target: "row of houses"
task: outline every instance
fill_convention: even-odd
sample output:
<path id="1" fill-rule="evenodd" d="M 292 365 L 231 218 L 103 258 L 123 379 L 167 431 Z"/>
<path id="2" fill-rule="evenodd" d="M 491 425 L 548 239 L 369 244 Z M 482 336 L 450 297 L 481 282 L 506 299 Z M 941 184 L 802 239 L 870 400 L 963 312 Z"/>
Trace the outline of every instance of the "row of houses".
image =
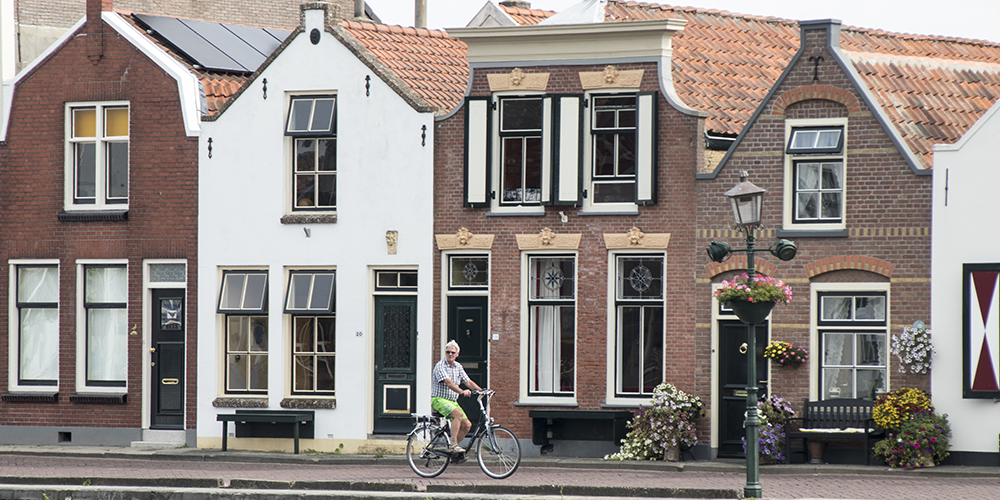
<path id="1" fill-rule="evenodd" d="M 694 453 L 699 458 L 740 456 L 746 381 L 745 326 L 712 299 L 712 289 L 747 267 L 745 256 L 714 264 L 703 250 L 713 239 L 739 243 L 725 195 L 743 170 L 767 193 L 759 242 L 794 239 L 800 251 L 787 263 L 757 252 L 756 270 L 791 283 L 796 298 L 757 329 L 759 357 L 768 339 L 809 346 L 810 361 L 797 369 L 759 362 L 758 385 L 791 401 L 873 397 L 905 385 L 931 391 L 939 408 L 952 415 L 956 463 L 994 462 L 999 450 L 977 437 L 996 432 L 998 350 L 996 259 L 950 243 L 981 226 L 986 155 L 999 126 L 988 111 L 1000 95 L 1000 44 L 849 28 L 834 20 L 801 22 L 647 3 L 586 0 L 561 13 L 530 9 L 526 2 L 487 3 L 467 27 L 442 31 L 381 25 L 363 2 L 303 2 L 294 25 L 260 27 L 159 10 L 127 11 L 107 0 L 87 0 L 85 16 L 4 85 L 0 155 L 0 251 L 10 270 L 0 278 L 8 378 L 0 380 L 0 443 L 221 446 L 225 431 L 233 448 L 291 449 L 291 442 L 225 430 L 215 416 L 250 409 L 314 411 L 315 422 L 305 449 L 358 451 L 398 447 L 414 413 L 429 413 L 430 368 L 451 338 L 463 345 L 460 360 L 477 383 L 497 390 L 493 415 L 520 435 L 527 453 L 542 452 L 533 435 L 532 410 L 559 410 L 566 428 L 553 430 L 554 455 L 603 455 L 615 445 L 572 430 L 573 412 L 636 410 L 663 381 L 704 399 L 707 409 Z M 900 373 L 889 339 L 917 319 L 932 326 L 938 351 L 932 375 Z M 864 459 L 855 450 L 831 448 L 828 460 Z"/>

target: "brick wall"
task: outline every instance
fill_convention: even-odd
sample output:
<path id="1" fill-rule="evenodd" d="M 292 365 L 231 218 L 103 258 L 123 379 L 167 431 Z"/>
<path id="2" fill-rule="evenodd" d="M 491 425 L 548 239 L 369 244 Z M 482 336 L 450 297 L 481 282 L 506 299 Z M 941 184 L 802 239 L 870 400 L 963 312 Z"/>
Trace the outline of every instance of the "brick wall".
<path id="1" fill-rule="evenodd" d="M 765 229 L 757 244 L 765 250 L 756 256 L 775 263 L 775 276 L 791 283 L 795 297 L 791 304 L 776 307 L 771 316 L 772 338 L 809 346 L 810 303 L 809 294 L 811 282 L 890 283 L 890 337 L 918 319 L 930 324 L 930 266 L 931 176 L 916 176 L 848 78 L 836 64 L 833 55 L 826 51 L 826 30 L 810 30 L 807 35 L 807 48 L 775 94 L 777 103 L 769 103 L 716 179 L 698 181 L 698 237 L 695 247 L 699 250 L 732 226 L 731 210 L 723 193 L 738 183 L 738 171 L 747 169 L 752 183 L 767 190 L 763 216 Z M 845 214 L 849 237 L 797 237 L 799 252 L 793 261 L 781 262 L 766 253 L 766 246 L 776 239 L 775 229 L 782 227 L 785 121 L 789 119 L 847 117 Z M 797 410 L 809 393 L 809 368 L 820 361 L 822 353 L 810 352 L 810 362 L 797 369 L 771 367 L 771 392 L 791 400 Z M 703 250 L 698 252 L 697 259 L 700 270 L 697 296 L 698 352 L 708 352 L 711 320 L 710 282 L 717 282 L 733 273 L 711 276 L 704 270 L 709 261 Z M 856 269 L 835 270 L 810 277 L 805 266 L 835 256 L 872 257 L 886 261 L 894 266 L 890 276 Z M 795 93 L 796 89 L 818 85 L 834 87 L 850 95 L 830 99 L 810 99 L 792 103 L 785 108 L 780 96 Z M 930 391 L 929 376 L 898 373 L 898 360 L 889 353 L 890 390 L 909 385 Z M 698 394 L 709 392 L 708 364 L 699 364 Z M 732 235 L 724 239 L 737 248 L 744 247 L 742 235 Z M 822 56 L 818 69 L 808 58 Z M 857 102 L 860 108 L 851 112 L 847 105 Z"/>
<path id="2" fill-rule="evenodd" d="M 128 325 L 143 325 L 142 260 L 153 258 L 188 258 L 187 344 L 187 429 L 195 428 L 196 333 L 197 217 L 197 139 L 185 137 L 176 82 L 106 25 L 103 55 L 96 64 L 91 62 L 95 36 L 77 37 L 20 82 L 14 97 L 7 143 L 0 145 L 4 182 L 0 184 L 0 235 L 0 259 L 58 259 L 60 264 L 59 399 L 57 404 L 5 403 L 0 425 L 83 426 L 141 428 L 143 335 L 128 336 L 128 403 L 124 405 L 90 405 L 70 403 L 69 396 L 76 393 L 77 354 L 76 308 L 78 259 L 128 259 Z M 65 135 L 65 102 L 126 99 L 130 104 L 130 184 L 128 221 L 60 222 L 57 218 L 63 207 Z M 4 333 L 0 343 L 0 359 L 16 359 L 17 353 L 8 352 L 7 332 L 17 332 L 17 318 L 8 317 L 8 307 L 1 307 L 0 318 Z M 0 302 L 7 304 L 10 289 L 9 274 L 0 271 Z M 9 391 L 6 375 L 0 378 L 0 394 Z M 93 34 L 93 25 L 84 29 Z"/>
<path id="3" fill-rule="evenodd" d="M 495 234 L 491 257 L 490 332 L 499 334 L 501 340 L 490 342 L 490 387 L 498 391 L 494 411 L 500 422 L 511 427 L 522 438 L 530 437 L 531 425 L 527 408 L 512 405 L 519 399 L 519 383 L 522 372 L 520 357 L 521 254 L 514 237 L 518 234 L 537 234 L 547 226 L 558 234 L 582 233 L 577 263 L 577 299 L 576 398 L 580 410 L 600 410 L 606 398 L 607 354 L 607 322 L 608 252 L 603 237 L 605 233 L 625 234 L 635 225 L 645 233 L 671 233 L 671 237 L 666 256 L 667 288 L 666 380 L 686 391 L 697 391 L 695 371 L 697 352 L 695 298 L 690 292 L 694 287 L 696 256 L 695 225 L 691 215 L 696 207 L 695 172 L 702 155 L 699 151 L 704 121 L 680 114 L 660 96 L 658 104 L 658 204 L 639 208 L 639 216 L 579 216 L 576 207 L 546 207 L 544 217 L 487 217 L 488 209 L 463 208 L 463 183 L 464 117 L 461 108 L 454 116 L 438 122 L 435 137 L 435 234 L 455 234 L 462 226 L 477 234 Z M 525 73 L 550 72 L 546 93 L 583 93 L 578 73 L 603 71 L 604 65 L 584 66 L 520 67 Z M 616 64 L 618 71 L 645 69 L 640 91 L 659 90 L 656 64 Z M 486 76 L 490 73 L 510 74 L 511 68 L 474 69 L 471 92 L 473 96 L 491 95 Z M 443 321 L 439 282 L 436 286 L 435 323 Z M 435 342 L 432 359 L 440 359 L 439 342 Z M 559 210 L 568 215 L 568 222 L 560 222 Z M 434 275 L 442 276 L 439 262 Z M 706 398 L 709 393 L 696 393 Z"/>

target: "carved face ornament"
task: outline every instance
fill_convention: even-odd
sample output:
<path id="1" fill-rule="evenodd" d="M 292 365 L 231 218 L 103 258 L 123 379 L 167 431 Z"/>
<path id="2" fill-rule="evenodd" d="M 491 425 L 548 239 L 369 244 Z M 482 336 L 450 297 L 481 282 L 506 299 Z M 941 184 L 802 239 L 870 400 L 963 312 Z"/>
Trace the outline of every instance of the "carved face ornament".
<path id="1" fill-rule="evenodd" d="M 551 245 L 556 235 L 551 229 L 546 227 L 541 231 L 539 235 L 542 245 Z"/>
<path id="2" fill-rule="evenodd" d="M 470 242 L 474 235 L 467 228 L 463 227 L 457 232 L 456 236 L 460 245 L 466 245 Z"/>
<path id="3" fill-rule="evenodd" d="M 641 230 L 634 226 L 628 233 L 628 237 L 630 244 L 635 245 L 641 245 L 644 234 Z"/>
<path id="4" fill-rule="evenodd" d="M 526 76 L 520 68 L 516 68 L 511 72 L 510 81 L 512 86 L 519 86 Z"/>
<path id="5" fill-rule="evenodd" d="M 614 82 L 617 77 L 619 73 L 614 66 L 608 65 L 605 69 L 604 73 L 604 78 L 606 83 L 610 84 Z"/>

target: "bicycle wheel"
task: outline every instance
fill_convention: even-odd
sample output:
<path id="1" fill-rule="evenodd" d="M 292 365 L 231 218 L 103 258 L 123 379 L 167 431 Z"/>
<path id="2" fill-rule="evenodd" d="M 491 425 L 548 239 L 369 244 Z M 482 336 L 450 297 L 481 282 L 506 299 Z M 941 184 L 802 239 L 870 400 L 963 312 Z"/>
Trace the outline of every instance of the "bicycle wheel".
<path id="1" fill-rule="evenodd" d="M 515 472 L 521 462 L 521 448 L 516 436 L 508 429 L 502 426 L 494 426 L 491 430 L 492 437 L 488 434 L 483 436 L 479 441 L 477 447 L 477 456 L 480 467 L 488 476 L 497 479 L 507 478 Z"/>
<path id="2" fill-rule="evenodd" d="M 436 425 L 424 425 L 412 432 L 407 440 L 406 453 L 407 461 L 411 469 L 419 476 L 429 478 L 438 476 L 445 470 L 449 463 L 451 457 L 445 453 L 437 454 L 435 450 L 444 451 L 448 444 L 447 436 L 443 434 Z"/>

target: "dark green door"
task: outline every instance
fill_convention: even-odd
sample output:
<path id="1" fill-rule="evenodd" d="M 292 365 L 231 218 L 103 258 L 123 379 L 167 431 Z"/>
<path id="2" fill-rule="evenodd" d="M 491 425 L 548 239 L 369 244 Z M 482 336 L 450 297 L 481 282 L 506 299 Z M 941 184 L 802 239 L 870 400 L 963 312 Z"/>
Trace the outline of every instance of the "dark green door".
<path id="1" fill-rule="evenodd" d="M 185 383 L 184 372 L 185 350 L 184 345 L 185 329 L 185 291 L 181 289 L 154 289 L 152 293 L 151 344 L 151 418 L 150 427 L 154 429 L 184 429 L 184 403 Z"/>
<path id="2" fill-rule="evenodd" d="M 465 297 L 454 297 L 449 297 L 449 317 L 448 340 L 456 340 L 461 348 L 458 359 L 471 379 L 482 388 L 488 388 L 488 368 L 487 364 L 488 354 L 488 297 L 483 296 Z M 459 397 L 459 403 L 474 425 L 481 416 L 478 404 L 474 398 Z"/>
<path id="3" fill-rule="evenodd" d="M 407 434 L 412 428 L 411 413 L 415 412 L 416 348 L 416 296 L 375 296 L 375 380 L 376 385 L 374 434 Z"/>
<path id="4" fill-rule="evenodd" d="M 742 353 L 741 348 L 747 340 L 747 325 L 738 321 L 721 321 L 719 331 L 719 346 L 718 361 L 719 365 L 720 401 L 719 426 L 720 430 L 718 457 L 745 457 L 742 440 L 745 435 L 744 422 L 744 414 L 746 410 L 747 380 L 747 354 Z M 763 354 L 767 340 L 767 323 L 756 325 L 757 377 L 758 396 L 767 395 L 767 367 Z"/>

